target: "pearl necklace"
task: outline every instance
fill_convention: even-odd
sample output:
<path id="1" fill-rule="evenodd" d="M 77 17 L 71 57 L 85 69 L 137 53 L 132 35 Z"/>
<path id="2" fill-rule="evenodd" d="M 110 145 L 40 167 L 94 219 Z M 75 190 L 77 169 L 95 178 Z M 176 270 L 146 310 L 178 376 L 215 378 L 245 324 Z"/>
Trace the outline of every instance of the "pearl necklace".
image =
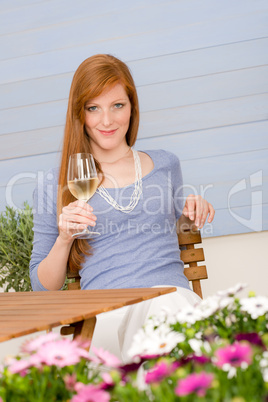
<path id="1" fill-rule="evenodd" d="M 139 156 L 137 151 L 131 148 L 133 154 L 135 166 L 135 187 L 131 196 L 131 198 L 129 204 L 125 207 L 121 205 L 118 204 L 114 199 L 108 192 L 104 186 L 102 185 L 99 186 L 96 192 L 103 198 L 105 199 L 105 201 L 115 208 L 115 209 L 125 213 L 130 213 L 135 208 L 139 201 L 140 197 L 142 193 L 142 177 L 141 164 Z"/>

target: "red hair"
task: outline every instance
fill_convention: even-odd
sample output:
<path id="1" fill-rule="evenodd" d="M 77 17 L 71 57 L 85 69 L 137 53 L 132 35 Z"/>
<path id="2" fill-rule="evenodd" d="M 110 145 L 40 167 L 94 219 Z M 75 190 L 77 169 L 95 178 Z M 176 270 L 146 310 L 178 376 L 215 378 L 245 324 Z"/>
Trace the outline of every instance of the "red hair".
<path id="1" fill-rule="evenodd" d="M 90 140 L 85 131 L 84 125 L 85 121 L 85 113 L 84 109 L 87 102 L 97 97 L 107 88 L 119 83 L 123 86 L 129 98 L 131 105 L 131 114 L 129 127 L 126 136 L 126 141 L 129 146 L 134 146 L 137 137 L 139 122 L 139 109 L 137 93 L 133 78 L 126 64 L 113 56 L 104 54 L 101 54 L 90 57 L 83 61 L 76 71 L 74 75 L 70 90 L 66 120 L 61 161 L 59 176 L 59 185 L 57 205 L 58 216 L 61 212 L 63 207 L 76 200 L 69 191 L 67 185 L 67 175 L 68 163 L 70 155 L 76 153 L 91 152 Z M 70 270 L 75 271 L 80 269 L 86 255 L 90 255 L 90 246 L 86 240 L 76 239 L 73 243 L 69 256 L 68 263 Z M 99 162 L 95 160 L 98 172 L 102 173 Z"/>

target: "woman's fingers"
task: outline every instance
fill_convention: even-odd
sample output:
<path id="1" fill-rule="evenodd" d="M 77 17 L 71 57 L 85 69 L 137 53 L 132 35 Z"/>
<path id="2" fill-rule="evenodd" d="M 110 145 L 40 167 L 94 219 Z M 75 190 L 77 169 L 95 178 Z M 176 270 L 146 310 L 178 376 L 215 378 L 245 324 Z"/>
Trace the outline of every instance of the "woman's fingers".
<path id="1" fill-rule="evenodd" d="M 206 200 L 202 200 L 201 214 L 200 218 L 199 225 L 195 225 L 198 226 L 200 228 L 202 228 L 204 225 L 208 215 L 209 210 L 208 206 L 208 202 Z"/>
<path id="2" fill-rule="evenodd" d="M 213 207 L 209 202 L 208 204 L 209 210 L 209 214 L 208 221 L 210 224 L 213 220 L 215 215 L 215 211 Z"/>
<path id="3" fill-rule="evenodd" d="M 183 214 L 188 217 L 190 218 L 188 219 L 194 220 L 195 218 L 195 204 L 196 206 L 195 200 L 195 196 L 191 194 L 191 195 L 188 196 L 186 200 L 185 206 L 183 210 Z"/>
<path id="4" fill-rule="evenodd" d="M 66 211 L 66 213 L 71 213 L 79 215 L 84 215 L 91 214 L 93 210 L 93 209 L 90 205 L 85 202 L 80 200 L 81 201 L 76 201 L 69 204 L 62 209 Z"/>
<path id="5" fill-rule="evenodd" d="M 201 229 L 204 225 L 207 218 L 208 216 L 208 222 L 211 223 L 214 217 L 215 213 L 215 211 L 211 204 L 205 200 L 199 195 L 195 195 L 191 194 L 187 197 L 183 213 L 184 215 L 189 217 L 191 220 L 195 220 L 195 225 Z"/>
<path id="6" fill-rule="evenodd" d="M 70 239 L 72 235 L 77 232 L 81 231 L 87 228 L 87 226 L 96 226 L 96 217 L 93 213 L 93 208 L 89 205 L 83 201 L 76 201 L 71 203 L 64 207 L 63 206 L 62 212 L 59 217 L 59 228 L 62 233 Z"/>

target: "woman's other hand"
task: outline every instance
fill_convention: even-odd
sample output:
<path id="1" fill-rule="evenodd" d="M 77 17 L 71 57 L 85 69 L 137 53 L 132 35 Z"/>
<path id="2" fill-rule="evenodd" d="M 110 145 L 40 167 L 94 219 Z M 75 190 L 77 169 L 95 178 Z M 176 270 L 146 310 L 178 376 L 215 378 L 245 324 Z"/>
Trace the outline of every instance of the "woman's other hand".
<path id="1" fill-rule="evenodd" d="M 72 202 L 63 208 L 61 213 L 59 217 L 59 234 L 60 238 L 66 242 L 71 242 L 75 239 L 71 236 L 75 233 L 80 232 L 87 228 L 87 226 L 96 226 L 96 217 L 93 213 L 93 209 L 90 205 L 83 201 L 79 200 L 78 201 Z"/>
<path id="2" fill-rule="evenodd" d="M 207 218 L 208 216 L 208 223 L 211 223 L 214 217 L 215 213 L 215 211 L 211 204 L 209 203 L 199 195 L 196 195 L 190 194 L 186 199 L 185 205 L 182 212 L 185 216 L 192 220 L 195 220 L 195 225 L 199 228 L 201 229 L 204 225 Z"/>

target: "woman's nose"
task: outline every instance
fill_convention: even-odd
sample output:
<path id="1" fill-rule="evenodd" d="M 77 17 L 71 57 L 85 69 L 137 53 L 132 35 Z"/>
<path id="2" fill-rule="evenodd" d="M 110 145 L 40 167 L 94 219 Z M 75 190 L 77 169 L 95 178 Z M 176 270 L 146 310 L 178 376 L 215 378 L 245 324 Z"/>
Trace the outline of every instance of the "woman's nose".
<path id="1" fill-rule="evenodd" d="M 106 127 L 110 126 L 113 122 L 113 118 L 112 113 L 111 111 L 104 111 L 103 113 L 102 120 L 103 120 L 102 122 L 105 127 Z"/>

